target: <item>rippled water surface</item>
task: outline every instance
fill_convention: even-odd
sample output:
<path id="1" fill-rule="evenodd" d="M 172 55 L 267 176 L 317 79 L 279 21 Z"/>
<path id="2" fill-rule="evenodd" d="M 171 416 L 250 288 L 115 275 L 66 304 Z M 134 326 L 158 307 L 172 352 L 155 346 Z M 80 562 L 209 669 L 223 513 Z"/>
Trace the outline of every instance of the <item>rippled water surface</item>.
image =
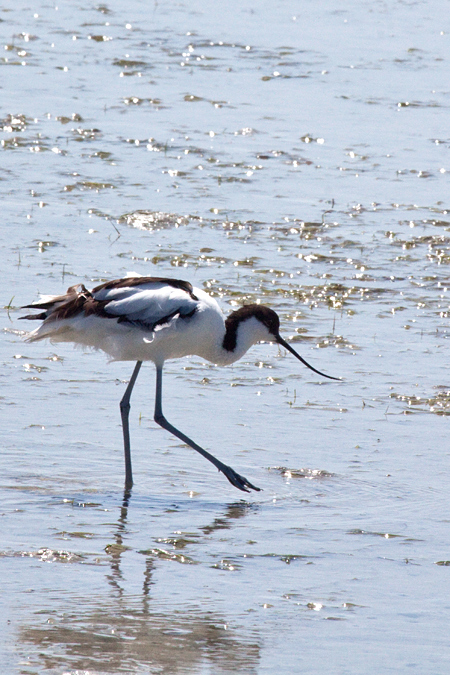
<path id="1" fill-rule="evenodd" d="M 354 2 L 185 2 L 43 3 L 7 3 L 0 12 L 0 248 L 2 275 L 0 548 L 2 617 L 2 671 L 9 674 L 226 673 L 448 673 L 450 604 L 449 303 L 450 228 L 449 35 L 448 4 L 439 0 Z M 268 304 L 280 314 L 283 334 L 314 367 L 344 379 L 338 383 L 321 379 L 273 344 L 257 345 L 232 367 L 218 369 L 196 357 L 166 364 L 163 399 L 168 419 L 264 490 L 247 496 L 237 491 L 205 461 L 153 423 L 154 368 L 145 364 L 133 394 L 131 422 L 135 485 L 129 497 L 123 495 L 124 465 L 118 404 L 131 373 L 132 363 L 108 363 L 103 354 L 74 351 L 70 345 L 25 344 L 19 306 L 81 282 L 89 287 L 130 272 L 187 279 L 215 295 L 226 313 L 248 301 Z"/>

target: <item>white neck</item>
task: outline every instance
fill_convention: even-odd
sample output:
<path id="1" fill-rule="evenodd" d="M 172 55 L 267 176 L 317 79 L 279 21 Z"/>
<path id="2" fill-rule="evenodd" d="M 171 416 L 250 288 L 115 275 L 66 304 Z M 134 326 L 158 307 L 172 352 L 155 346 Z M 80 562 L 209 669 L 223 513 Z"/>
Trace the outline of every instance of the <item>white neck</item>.
<path id="1" fill-rule="evenodd" d="M 274 337 L 263 324 L 254 317 L 250 317 L 244 321 L 240 322 L 236 331 L 236 345 L 234 349 L 229 351 L 223 347 L 223 333 L 220 341 L 208 355 L 204 354 L 198 354 L 218 365 L 229 365 L 240 359 L 250 348 L 253 345 L 260 341 L 273 341 Z"/>

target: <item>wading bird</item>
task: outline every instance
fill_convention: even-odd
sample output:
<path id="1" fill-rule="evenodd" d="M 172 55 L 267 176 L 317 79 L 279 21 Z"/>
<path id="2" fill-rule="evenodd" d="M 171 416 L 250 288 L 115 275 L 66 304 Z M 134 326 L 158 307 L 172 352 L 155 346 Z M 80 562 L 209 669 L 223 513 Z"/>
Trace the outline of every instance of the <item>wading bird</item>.
<path id="1" fill-rule="evenodd" d="M 182 280 L 139 276 L 132 276 L 104 283 L 89 291 L 81 284 L 70 287 L 63 296 L 42 296 L 40 300 L 23 307 L 44 310 L 39 313 L 20 318 L 32 320 L 42 320 L 42 324 L 27 335 L 26 340 L 32 342 L 47 338 L 54 342 L 69 342 L 102 350 L 116 361 L 137 361 L 120 405 L 124 442 L 125 466 L 125 487 L 128 491 L 133 485 L 129 430 L 130 397 L 143 361 L 152 361 L 156 367 L 156 395 L 154 417 L 155 422 L 205 457 L 221 471 L 236 488 L 246 492 L 260 489 L 202 448 L 166 420 L 162 410 L 162 373 L 165 360 L 191 355 L 196 355 L 218 365 L 228 365 L 240 359 L 252 345 L 260 341 L 277 342 L 314 372 L 330 379 L 339 379 L 324 374 L 307 363 L 279 334 L 280 318 L 271 308 L 256 304 L 246 305 L 224 317 L 216 300 L 203 291 Z"/>

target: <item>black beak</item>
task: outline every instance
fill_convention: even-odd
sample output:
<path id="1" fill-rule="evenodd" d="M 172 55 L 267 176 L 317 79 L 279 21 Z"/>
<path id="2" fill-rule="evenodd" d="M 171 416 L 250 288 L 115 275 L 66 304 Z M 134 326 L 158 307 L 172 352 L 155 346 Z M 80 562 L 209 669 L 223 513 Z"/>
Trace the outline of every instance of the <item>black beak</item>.
<path id="1" fill-rule="evenodd" d="M 332 377 L 323 373 L 312 366 L 295 351 L 279 334 L 276 338 L 277 342 L 290 352 L 299 360 L 310 369 L 316 373 L 326 378 L 334 380 L 341 380 L 341 378 Z"/>

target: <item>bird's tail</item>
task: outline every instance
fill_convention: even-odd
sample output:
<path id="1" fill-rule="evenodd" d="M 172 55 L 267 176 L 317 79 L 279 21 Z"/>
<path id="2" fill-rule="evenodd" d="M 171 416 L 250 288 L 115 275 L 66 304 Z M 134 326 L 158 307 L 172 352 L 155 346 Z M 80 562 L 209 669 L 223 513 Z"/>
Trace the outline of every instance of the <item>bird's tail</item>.
<path id="1" fill-rule="evenodd" d="M 39 300 L 21 308 L 26 309 L 31 309 L 44 310 L 36 314 L 30 314 L 18 318 L 26 320 L 39 320 L 43 322 L 40 326 L 26 335 L 25 340 L 28 342 L 38 341 L 47 338 L 54 339 L 63 332 L 67 331 L 67 327 L 56 319 L 64 319 L 78 312 L 85 303 L 87 299 L 92 297 L 89 291 L 85 288 L 83 284 L 79 284 L 68 288 L 67 292 L 63 295 L 57 296 L 41 296 Z"/>

